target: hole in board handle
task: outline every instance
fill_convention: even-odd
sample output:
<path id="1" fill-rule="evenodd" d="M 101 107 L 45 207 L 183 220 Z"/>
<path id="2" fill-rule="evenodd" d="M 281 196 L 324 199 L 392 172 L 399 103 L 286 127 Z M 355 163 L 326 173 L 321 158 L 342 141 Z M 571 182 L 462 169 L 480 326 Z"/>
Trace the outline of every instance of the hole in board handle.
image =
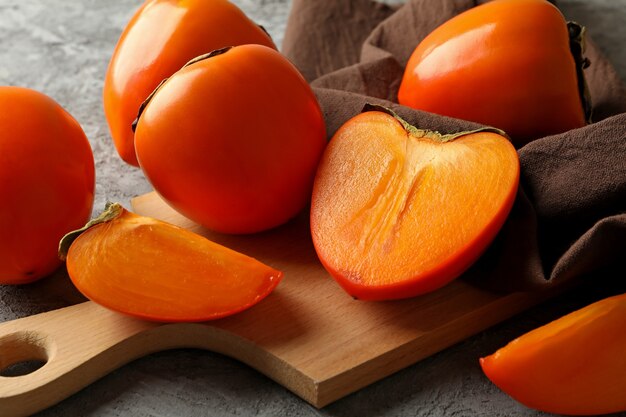
<path id="1" fill-rule="evenodd" d="M 50 358 L 50 347 L 45 336 L 34 332 L 21 331 L 6 335 L 0 338 L 0 377 L 14 377 L 26 375 L 34 372 L 44 366 Z"/>

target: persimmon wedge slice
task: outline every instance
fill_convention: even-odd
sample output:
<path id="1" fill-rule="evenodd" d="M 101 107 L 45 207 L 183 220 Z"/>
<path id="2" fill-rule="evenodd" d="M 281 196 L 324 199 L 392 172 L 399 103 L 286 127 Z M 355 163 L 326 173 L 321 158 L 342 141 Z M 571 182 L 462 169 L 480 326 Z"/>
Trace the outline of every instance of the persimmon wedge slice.
<path id="1" fill-rule="evenodd" d="M 353 297 L 368 300 L 381 300 L 405 298 L 432 291 L 455 279 L 477 259 L 494 238 L 504 222 L 513 204 L 519 180 L 519 160 L 512 144 L 498 130 L 486 129 L 450 135 L 416 129 L 387 109 L 376 107 L 349 120 L 336 133 L 325 150 L 315 178 L 311 208 L 311 229 L 314 246 L 323 265 L 341 286 Z"/>
<path id="2" fill-rule="evenodd" d="M 626 293 L 601 300 L 558 319 L 521 336 L 491 355 L 479 360 L 485 375 L 503 391 L 526 406 L 549 413 L 571 415 L 595 415 L 626 411 L 626 323 Z"/>
<path id="3" fill-rule="evenodd" d="M 65 258 L 69 276 L 79 291 L 94 302 L 118 312 L 144 319 L 163 322 L 196 322 L 220 318 L 245 310 L 265 298 L 278 284 L 282 278 L 282 273 L 252 258 L 210 241 L 202 236 L 182 228 L 151 218 L 137 215 L 126 210 L 117 203 L 109 206 L 101 216 L 80 230 L 66 236 L 60 246 L 60 255 Z"/>

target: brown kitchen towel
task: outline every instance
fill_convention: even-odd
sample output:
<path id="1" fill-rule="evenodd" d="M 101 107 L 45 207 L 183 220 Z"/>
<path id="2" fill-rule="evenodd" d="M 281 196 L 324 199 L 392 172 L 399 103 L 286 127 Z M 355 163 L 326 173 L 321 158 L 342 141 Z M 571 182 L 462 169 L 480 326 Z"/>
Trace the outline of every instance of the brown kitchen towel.
<path id="1" fill-rule="evenodd" d="M 596 275 L 598 279 L 611 280 L 626 277 L 626 95 L 626 89 L 611 65 L 592 42 L 588 41 L 585 55 L 592 61 L 591 66 L 585 71 L 594 107 L 594 123 L 583 128 L 535 140 L 520 149 L 521 181 L 517 200 L 507 222 L 488 251 L 466 276 L 477 283 L 501 290 L 541 290 L 576 279 Z M 475 124 L 410 109 L 397 104 L 397 92 L 405 64 L 417 44 L 441 23 L 481 2 L 472 0 L 408 0 L 404 5 L 392 6 L 368 0 L 294 0 L 283 45 L 283 52 L 302 72 L 314 88 L 326 118 L 329 139 L 345 121 L 359 113 L 366 102 L 378 103 L 392 108 L 411 123 L 419 127 L 449 133 L 472 128 Z"/>

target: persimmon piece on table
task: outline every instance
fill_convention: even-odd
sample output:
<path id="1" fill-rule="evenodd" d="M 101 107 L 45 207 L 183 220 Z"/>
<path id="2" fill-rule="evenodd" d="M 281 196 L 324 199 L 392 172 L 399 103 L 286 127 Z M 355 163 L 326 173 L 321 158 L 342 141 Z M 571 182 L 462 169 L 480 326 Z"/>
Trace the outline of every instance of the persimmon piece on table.
<path id="1" fill-rule="evenodd" d="M 220 318 L 245 310 L 265 298 L 281 281 L 282 273 L 252 258 L 222 246 L 188 230 L 151 218 L 137 215 L 127 211 L 118 204 L 112 204 L 101 217 L 77 232 L 78 236 L 67 235 L 68 241 L 61 243 L 60 253 L 66 252 L 67 269 L 73 283 L 86 297 L 103 306 L 121 313 L 149 320 L 164 322 L 196 322 Z"/>
<path id="2" fill-rule="evenodd" d="M 499 231 L 513 205 L 519 180 L 519 162 L 515 149 L 505 137 L 488 130 L 446 135 L 416 129 L 395 115 L 379 111 L 369 111 L 352 118 L 339 129 L 328 145 L 317 171 L 312 198 L 311 228 L 314 245 L 322 264 L 343 288 L 354 297 L 367 300 L 381 300 L 405 298 L 432 291 L 455 279 L 479 257 Z"/>
<path id="3" fill-rule="evenodd" d="M 549 413 L 572 415 L 594 415 L 626 411 L 626 324 L 626 293 L 601 300 L 521 336 L 491 355 L 479 360 L 485 375 L 503 391 L 526 406 Z"/>

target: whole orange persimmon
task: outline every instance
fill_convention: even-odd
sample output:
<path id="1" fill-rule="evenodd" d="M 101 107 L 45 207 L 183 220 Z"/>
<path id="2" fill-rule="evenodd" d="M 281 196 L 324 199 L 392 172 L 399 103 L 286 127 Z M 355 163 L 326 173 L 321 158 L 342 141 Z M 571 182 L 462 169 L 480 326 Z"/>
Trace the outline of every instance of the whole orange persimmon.
<path id="1" fill-rule="evenodd" d="M 570 36 L 568 25 L 560 11 L 546 0 L 494 0 L 460 14 L 437 28 L 418 45 L 408 61 L 398 94 L 399 103 L 417 109 L 494 126 L 504 130 L 518 147 L 533 139 L 584 126 L 586 122 L 586 107 L 589 101 L 583 100 L 584 80 L 581 71 L 586 62 L 581 56 L 575 59 L 570 50 Z M 572 26 L 572 42 L 580 41 L 582 34 L 580 27 Z"/>
<path id="2" fill-rule="evenodd" d="M 212 230 L 227 233 L 252 233 L 268 229 L 286 222 L 297 214 L 309 201 L 315 170 L 326 143 L 324 119 L 314 93 L 296 68 L 276 50 L 260 45 L 242 45 L 221 50 L 195 60 L 176 73 L 157 89 L 138 119 L 135 135 L 136 152 L 141 168 L 157 192 L 175 209 L 192 220 Z"/>
<path id="3" fill-rule="evenodd" d="M 104 110 L 115 146 L 122 159 L 131 165 L 138 166 L 134 146 L 132 123 L 137 116 L 140 105 L 161 81 L 180 69 L 186 62 L 197 56 L 223 47 L 251 43 L 264 45 L 275 48 L 274 44 L 268 34 L 248 18 L 238 7 L 226 0 L 190 0 L 186 1 L 154 0 L 147 0 L 134 15 L 121 35 L 108 67 L 104 85 Z"/>
<path id="4" fill-rule="evenodd" d="M 78 122 L 54 100 L 43 94 L 26 88 L 0 86 L 0 202 L 0 284 L 23 284 L 39 279 L 53 272 L 61 263 L 57 255 L 59 241 L 66 233 L 79 227 L 90 218 L 94 196 L 95 178 L 94 158 L 88 141 Z"/>

